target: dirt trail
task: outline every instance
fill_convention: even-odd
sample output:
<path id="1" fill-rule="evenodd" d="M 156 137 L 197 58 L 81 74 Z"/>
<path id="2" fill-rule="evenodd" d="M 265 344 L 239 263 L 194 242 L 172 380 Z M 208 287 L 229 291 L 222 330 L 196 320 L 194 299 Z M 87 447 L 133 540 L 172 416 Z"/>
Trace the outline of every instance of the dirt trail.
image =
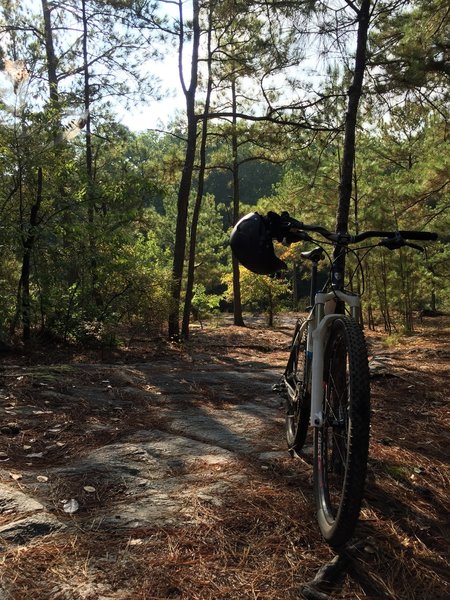
<path id="1" fill-rule="evenodd" d="M 108 511 L 101 515 L 102 523 L 133 527 L 175 523 L 179 525 L 191 520 L 189 507 L 198 495 L 217 497 L 228 488 L 228 482 L 243 478 L 238 462 L 242 455 L 257 460 L 270 449 L 280 450 L 282 415 L 269 387 L 276 377 L 276 371 L 261 368 L 256 376 L 212 366 L 195 372 L 182 366 L 141 364 L 126 367 L 115 365 L 79 365 L 52 369 L 53 386 L 45 383 L 45 372 L 29 368 L 16 377 L 33 378 L 33 397 L 8 409 L 8 418 L 18 425 L 21 448 L 17 448 L 14 457 L 18 479 L 27 512 L 34 507 L 26 493 L 42 504 L 41 513 L 58 514 L 58 503 L 69 496 L 80 503 L 77 518 L 96 519 L 99 508 L 94 499 L 108 504 Z M 14 540 L 16 526 L 14 522 L 0 528 L 0 535 Z M 232 403 L 240 388 L 250 400 L 238 404 Z M 49 498 L 54 499 L 49 511 L 44 510 Z M 95 492 L 84 492 L 86 486 L 95 487 Z M 3 466 L 8 468 L 12 460 L 4 460 Z M 64 386 L 64 392 L 50 389 Z M 20 371 L 12 369 L 11 377 Z M 3 490 L 5 494 L 10 487 L 9 483 Z"/>
<path id="2" fill-rule="evenodd" d="M 0 599 L 131 599 L 181 598 L 185 599 L 298 598 L 301 583 L 312 579 L 318 568 L 334 556 L 320 538 L 314 517 L 309 456 L 293 461 L 285 452 L 283 406 L 270 389 L 281 373 L 291 328 L 288 322 L 277 330 L 221 328 L 198 332 L 189 347 L 152 350 L 138 344 L 104 362 L 81 361 L 59 364 L 7 364 L 1 369 L 0 498 L 0 542 L 2 554 Z M 372 540 L 356 559 L 361 571 L 346 580 L 332 598 L 443 598 L 448 585 L 445 569 L 445 485 L 448 481 L 443 448 L 433 428 L 419 451 L 405 435 L 400 445 L 396 426 L 383 407 L 387 395 L 414 393 L 421 379 L 408 376 L 408 355 L 400 365 L 392 365 L 396 358 L 384 353 L 374 369 L 375 420 L 378 414 L 387 420 L 381 429 L 375 424 L 368 496 L 358 536 Z M 401 584 L 397 592 L 376 578 L 384 560 L 381 550 L 387 543 L 391 555 L 401 564 L 400 554 L 411 553 L 415 570 L 429 571 L 425 585 L 419 573 L 412 588 L 421 591 L 409 597 Z M 432 400 L 443 410 L 449 408 L 439 386 Z M 443 379 L 448 371 L 448 355 L 441 355 Z M 389 535 L 373 523 L 378 520 L 392 529 Z M 399 444 L 407 465 L 398 464 Z M 389 508 L 397 492 L 397 504 Z M 417 490 L 422 494 L 418 505 Z"/>

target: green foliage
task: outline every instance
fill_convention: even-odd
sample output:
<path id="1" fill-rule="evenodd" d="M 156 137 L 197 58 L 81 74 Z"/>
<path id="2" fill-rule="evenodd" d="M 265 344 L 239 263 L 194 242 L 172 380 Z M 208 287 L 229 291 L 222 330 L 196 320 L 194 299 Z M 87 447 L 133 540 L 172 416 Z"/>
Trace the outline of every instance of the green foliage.
<path id="1" fill-rule="evenodd" d="M 218 294 L 208 294 L 204 285 L 202 284 L 195 284 L 193 290 L 192 306 L 195 317 L 201 322 L 203 318 L 210 316 L 213 314 L 218 312 L 221 300 L 222 300 L 223 296 Z"/>
<path id="2" fill-rule="evenodd" d="M 250 311 L 257 313 L 266 313 L 268 320 L 268 325 L 273 327 L 274 317 L 286 304 L 286 300 L 289 296 L 290 286 L 286 280 L 279 278 L 260 275 L 255 274 L 242 267 L 240 269 L 241 297 L 243 305 Z M 233 302 L 232 283 L 232 279 L 231 274 L 225 274 L 222 280 L 227 287 L 223 297 L 230 302 Z"/>
<path id="3" fill-rule="evenodd" d="M 443 86 L 440 91 L 448 94 L 448 77 L 450 70 L 448 51 L 450 21 L 447 2 L 443 0 L 416 0 L 406 3 L 406 8 L 400 4 L 400 9 L 382 12 L 372 39 L 373 43 L 372 60 L 377 66 L 376 81 L 379 88 L 391 90 L 412 90 L 417 91 L 425 87 L 432 88 L 436 86 Z M 433 101 L 439 100 L 436 96 Z"/>
<path id="4" fill-rule="evenodd" d="M 0 335 L 20 331 L 24 297 L 23 268 L 30 256 L 29 306 L 32 329 L 44 329 L 67 339 L 114 338 L 114 329 L 123 324 L 159 331 L 171 310 L 172 266 L 177 210 L 177 192 L 185 154 L 184 121 L 174 122 L 170 135 L 153 132 L 134 134 L 118 122 L 109 94 L 126 103 L 135 83 L 143 93 L 153 82 L 148 78 L 145 86 L 139 61 L 156 50 L 144 35 L 145 14 L 136 28 L 135 2 L 87 3 L 90 15 L 89 50 L 94 68 L 89 89 L 93 108 L 91 127 L 92 173 L 88 174 L 85 132 L 63 143 L 62 125 L 85 104 L 80 38 L 71 37 L 72 25 L 80 26 L 79 4 L 69 1 L 67 12 L 57 3 L 52 8 L 59 80 L 63 83 L 57 104 L 48 99 L 47 55 L 41 34 L 42 20 L 38 5 L 28 8 L 18 3 L 0 2 L 3 22 L 9 23 L 1 47 L 1 67 L 26 65 L 21 77 L 3 71 L 0 134 L 1 171 L 0 178 Z M 277 18 L 270 19 L 256 6 L 242 18 L 242 3 L 224 2 L 215 7 L 214 88 L 212 110 L 228 114 L 209 123 L 207 179 L 197 237 L 193 307 L 202 315 L 217 311 L 223 287 L 227 285 L 226 298 L 232 303 L 228 232 L 232 219 L 230 204 L 233 158 L 238 161 L 240 210 L 287 210 L 302 221 L 334 227 L 342 159 L 341 152 L 348 70 L 335 66 L 321 73 L 320 86 L 293 78 L 302 53 L 298 32 L 316 25 L 327 40 L 327 7 L 322 2 L 272 6 Z M 349 229 L 426 229 L 438 231 L 441 241 L 428 245 L 426 257 L 407 249 L 393 253 L 381 248 L 369 254 L 365 263 L 365 303 L 388 330 L 412 328 L 412 315 L 422 308 L 446 309 L 450 304 L 450 247 L 448 97 L 448 5 L 442 0 L 381 4 L 371 42 L 371 90 L 385 95 L 368 94 L 362 107 Z M 260 277 L 241 269 L 242 300 L 248 310 L 267 312 L 270 323 L 289 297 L 289 285 L 283 280 Z M 238 112 L 248 112 L 255 120 L 230 117 L 230 84 L 236 85 Z M 278 250 L 289 265 L 299 264 L 303 244 Z M 287 120 L 283 127 L 256 120 L 263 114 Z M 292 97 L 297 101 L 286 111 L 276 107 Z M 354 275 L 352 286 L 362 289 L 363 277 Z M 238 156 L 232 156 L 231 141 L 236 133 Z M 358 264 L 349 258 L 349 274 Z M 42 175 L 42 194 L 39 198 L 39 171 Z M 297 127 L 285 124 L 297 118 Z M 319 126 L 312 133 L 307 125 Z"/>
<path id="5" fill-rule="evenodd" d="M 390 124 L 373 133 L 360 138 L 361 149 L 357 164 L 360 200 L 358 204 L 358 224 L 361 229 L 425 229 L 437 231 L 442 237 L 442 242 L 428 244 L 427 257 L 406 249 L 400 252 L 384 253 L 380 251 L 370 253 L 367 263 L 367 273 L 370 278 L 367 301 L 381 310 L 386 318 L 388 309 L 386 302 L 401 316 L 402 326 L 407 330 L 412 329 L 412 314 L 422 308 L 442 308 L 446 306 L 448 295 L 448 262 L 443 258 L 448 252 L 448 229 L 450 218 L 448 209 L 449 197 L 450 147 L 440 115 L 425 111 L 421 105 L 416 103 L 405 103 L 392 112 Z"/>
<path id="6" fill-rule="evenodd" d="M 199 221 L 197 236 L 195 270 L 195 281 L 199 284 L 204 285 L 206 289 L 210 290 L 217 289 L 221 283 L 221 277 L 229 256 L 228 238 L 223 226 L 223 217 L 224 207 L 220 204 L 216 204 L 214 197 L 210 195 L 205 195 L 202 202 L 202 209 Z"/>

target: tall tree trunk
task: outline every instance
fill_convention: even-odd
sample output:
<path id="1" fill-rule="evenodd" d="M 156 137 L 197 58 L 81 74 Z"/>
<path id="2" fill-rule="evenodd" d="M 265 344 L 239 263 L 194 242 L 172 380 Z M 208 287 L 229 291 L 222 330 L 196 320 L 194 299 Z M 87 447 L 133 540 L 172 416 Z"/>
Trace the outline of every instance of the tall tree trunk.
<path id="1" fill-rule="evenodd" d="M 293 294 L 293 303 L 292 308 L 294 311 L 298 310 L 299 301 L 298 270 L 298 264 L 294 261 L 292 278 Z"/>
<path id="2" fill-rule="evenodd" d="M 379 291 L 379 295 L 380 309 L 382 313 L 384 321 L 384 329 L 390 334 L 392 331 L 392 323 L 389 310 L 388 277 L 388 271 L 390 267 L 387 263 L 384 254 L 381 257 L 381 264 L 379 267 L 379 273 L 381 277 L 381 290 Z"/>
<path id="3" fill-rule="evenodd" d="M 271 289 L 269 289 L 268 308 L 268 327 L 273 327 L 274 321 L 274 311 L 275 313 L 273 294 Z"/>
<path id="4" fill-rule="evenodd" d="M 195 101 L 198 78 L 198 59 L 200 36 L 199 13 L 199 5 L 198 0 L 193 0 L 193 24 L 192 55 L 190 84 L 188 88 L 184 82 L 182 62 L 183 56 L 183 38 L 184 34 L 183 21 L 183 8 L 181 0 L 179 0 L 180 21 L 179 66 L 180 79 L 186 102 L 186 113 L 188 124 L 187 139 L 184 164 L 178 192 L 177 209 L 177 216 L 172 274 L 173 278 L 172 299 L 172 308 L 169 318 L 169 337 L 176 340 L 180 337 L 179 315 L 186 242 L 189 198 L 191 189 L 197 143 L 197 119 L 195 113 Z"/>
<path id="5" fill-rule="evenodd" d="M 25 232 L 22 236 L 22 245 L 23 249 L 21 271 L 18 288 L 16 316 L 11 325 L 11 332 L 15 329 L 19 314 L 22 322 L 22 337 L 25 342 L 31 338 L 31 297 L 30 290 L 31 268 L 31 258 L 36 236 L 36 228 L 38 224 L 38 214 L 42 200 L 42 187 L 43 177 L 42 168 L 39 167 L 37 173 L 37 190 L 35 200 L 31 207 L 29 219 Z M 57 61 L 54 50 L 53 33 L 51 22 L 51 12 L 47 0 L 42 0 L 42 6 L 44 25 L 45 47 L 47 62 L 47 71 L 49 87 L 49 97 L 53 108 L 57 106 L 59 98 L 58 94 Z M 20 189 L 22 186 L 22 175 L 20 165 L 19 167 Z"/>
<path id="6" fill-rule="evenodd" d="M 21 271 L 18 289 L 18 300 L 17 317 L 20 311 L 22 326 L 22 337 L 24 342 L 30 341 L 31 333 L 31 295 L 30 291 L 31 269 L 31 260 L 36 238 L 36 229 L 39 223 L 38 216 L 42 201 L 43 181 L 43 174 L 42 167 L 38 167 L 37 174 L 37 185 L 35 201 L 31 206 L 28 223 L 22 238 L 22 245 L 23 249 Z M 45 46 L 47 62 L 47 71 L 49 87 L 49 97 L 52 108 L 59 110 L 58 104 L 59 100 L 57 71 L 57 61 L 54 49 L 53 32 L 51 21 L 51 12 L 47 0 L 42 0 L 45 37 Z M 59 112 L 57 117 L 57 128 L 60 124 Z M 22 181 L 21 169 L 19 166 L 19 177 Z M 15 326 L 16 319 L 14 319 L 12 330 Z"/>
<path id="7" fill-rule="evenodd" d="M 355 155 L 355 146 L 357 118 L 359 102 L 362 94 L 362 88 L 366 62 L 368 32 L 370 21 L 370 0 L 362 0 L 360 7 L 357 11 L 357 20 L 358 24 L 356 54 L 352 82 L 348 91 L 348 98 L 344 138 L 344 143 L 338 207 L 336 219 L 336 232 L 344 234 L 348 232 L 348 223 L 352 191 L 352 184 Z M 341 247 L 337 246 L 334 255 L 338 260 L 342 273 L 345 266 L 345 256 Z M 339 284 L 338 280 L 333 282 Z"/>
<path id="8" fill-rule="evenodd" d="M 211 45 L 212 36 L 211 9 L 209 13 L 208 40 L 208 78 L 202 126 L 200 150 L 200 161 L 197 190 L 191 224 L 190 235 L 188 267 L 184 308 L 182 326 L 182 337 L 186 339 L 189 337 L 189 327 L 192 304 L 195 270 L 196 243 L 197 239 L 197 230 L 203 196 L 206 162 L 206 151 L 208 127 L 208 115 L 209 111 L 212 87 L 211 66 L 212 62 Z"/>
<path id="9" fill-rule="evenodd" d="M 89 35 L 86 8 L 86 0 L 82 0 L 82 15 L 83 31 L 82 48 L 83 58 L 84 92 L 84 107 L 86 116 L 85 135 L 85 162 L 87 183 L 86 188 L 89 256 L 91 285 L 91 293 L 97 307 L 103 306 L 102 299 L 98 284 L 97 261 L 97 248 L 95 230 L 95 205 L 94 182 L 93 156 L 90 108 L 90 78 L 88 48 L 88 39 Z"/>
<path id="10" fill-rule="evenodd" d="M 236 79 L 233 75 L 231 88 L 232 96 L 232 125 L 232 161 L 233 193 L 233 226 L 238 221 L 240 204 L 239 173 L 238 147 L 237 128 L 237 116 Z M 240 278 L 239 263 L 233 253 L 232 258 L 233 282 L 233 301 L 234 325 L 239 326 L 245 326 L 243 318 L 241 297 Z"/>
<path id="11" fill-rule="evenodd" d="M 31 207 L 29 221 L 26 233 L 22 240 L 23 248 L 21 275 L 20 281 L 22 290 L 21 297 L 21 307 L 22 325 L 23 331 L 22 335 L 24 343 L 29 340 L 31 336 L 31 305 L 30 284 L 31 262 L 31 257 L 36 237 L 36 228 L 38 225 L 38 215 L 42 200 L 43 179 L 42 168 L 38 167 L 38 172 L 37 189 L 35 201 Z"/>
<path id="12" fill-rule="evenodd" d="M 55 54 L 53 38 L 53 31 L 51 21 L 51 9 L 47 0 L 42 0 L 42 6 L 44 23 L 45 37 L 45 46 L 47 62 L 47 69 L 49 88 L 49 96 L 52 106 L 57 108 L 59 100 L 58 82 L 57 73 L 57 59 Z"/>
<path id="13" fill-rule="evenodd" d="M 195 260 L 198 223 L 199 219 L 204 188 L 204 179 L 206 152 L 206 143 L 203 138 L 207 136 L 207 119 L 205 118 L 202 125 L 202 140 L 200 152 L 200 169 L 198 179 L 196 198 L 193 211 L 190 231 L 189 250 L 188 264 L 186 286 L 183 316 L 182 327 L 182 337 L 186 339 L 189 337 L 189 328 L 190 316 L 192 305 L 193 292 L 195 273 Z"/>

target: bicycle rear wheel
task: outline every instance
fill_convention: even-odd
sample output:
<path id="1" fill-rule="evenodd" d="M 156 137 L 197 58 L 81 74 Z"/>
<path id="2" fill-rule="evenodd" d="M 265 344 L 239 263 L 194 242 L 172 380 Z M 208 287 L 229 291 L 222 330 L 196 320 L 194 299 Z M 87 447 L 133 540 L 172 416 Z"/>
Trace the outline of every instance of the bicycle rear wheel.
<path id="1" fill-rule="evenodd" d="M 368 455 L 370 416 L 370 391 L 367 352 L 363 333 L 359 325 L 351 318 L 343 316 L 333 321 L 325 352 L 324 365 L 323 425 L 314 431 L 314 488 L 318 520 L 322 534 L 327 542 L 334 547 L 339 547 L 346 543 L 352 535 L 358 519 L 364 490 Z"/>
<path id="2" fill-rule="evenodd" d="M 303 319 L 299 319 L 296 326 L 291 347 L 291 351 L 284 375 L 284 380 L 286 392 L 286 436 L 289 452 L 294 456 L 301 451 L 306 439 L 309 422 L 310 410 L 309 375 L 310 361 L 306 354 L 306 347 L 308 326 Z"/>

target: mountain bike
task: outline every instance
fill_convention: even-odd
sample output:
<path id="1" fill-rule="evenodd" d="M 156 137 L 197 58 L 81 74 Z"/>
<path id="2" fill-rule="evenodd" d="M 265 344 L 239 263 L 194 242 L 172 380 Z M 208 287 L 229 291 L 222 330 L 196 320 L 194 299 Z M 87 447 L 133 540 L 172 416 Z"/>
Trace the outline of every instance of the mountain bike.
<path id="1" fill-rule="evenodd" d="M 345 256 L 350 252 L 357 257 L 357 268 L 361 267 L 362 261 L 357 252 L 364 250 L 366 254 L 375 247 L 384 247 L 393 250 L 407 246 L 423 252 L 423 248 L 408 240 L 437 240 L 436 233 L 417 231 L 365 231 L 355 235 L 333 233 L 322 227 L 302 223 L 283 213 L 277 223 L 277 234 L 273 236 L 291 243 L 299 241 L 314 242 L 318 246 L 300 255 L 311 264 L 310 291 L 310 304 L 308 316 L 296 322 L 288 362 L 280 382 L 274 387 L 286 400 L 286 435 L 289 452 L 294 456 L 299 454 L 304 445 L 309 425 L 313 428 L 313 467 L 314 493 L 319 527 L 324 538 L 332 547 L 341 547 L 351 538 L 359 517 L 365 484 L 369 444 L 370 414 L 370 394 L 368 356 L 361 321 L 361 307 L 360 294 L 347 290 L 344 278 Z M 328 276 L 323 290 L 317 291 L 318 264 L 328 258 Z M 378 238 L 377 242 L 362 246 L 361 241 Z M 322 240 L 319 244 L 310 234 L 319 234 Z M 323 248 L 328 243 L 331 247 L 332 253 Z"/>

